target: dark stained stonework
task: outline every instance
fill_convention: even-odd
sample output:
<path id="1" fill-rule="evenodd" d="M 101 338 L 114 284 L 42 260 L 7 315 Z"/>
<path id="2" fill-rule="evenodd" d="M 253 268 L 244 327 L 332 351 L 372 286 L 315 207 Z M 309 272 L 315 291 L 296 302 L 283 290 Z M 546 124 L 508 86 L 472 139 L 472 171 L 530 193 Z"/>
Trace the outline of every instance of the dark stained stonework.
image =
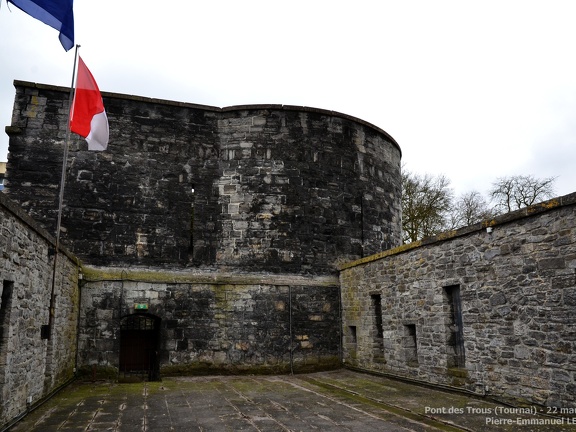
<path id="1" fill-rule="evenodd" d="M 106 152 L 89 152 L 83 139 L 73 134 L 70 152 L 63 218 L 63 242 L 82 259 L 97 265 L 147 265 L 177 267 L 241 268 L 245 271 L 263 271 L 320 274 L 334 271 L 335 262 L 357 258 L 399 245 L 400 239 L 400 149 L 394 140 L 383 131 L 365 122 L 339 113 L 311 108 L 271 105 L 218 108 L 103 93 L 110 126 L 110 144 Z M 10 141 L 6 191 L 39 221 L 54 231 L 61 158 L 67 123 L 68 90 L 61 88 L 15 81 L 16 95 Z"/>
<path id="2" fill-rule="evenodd" d="M 340 365 L 339 298 L 338 279 L 315 276 L 311 278 L 225 274 L 213 275 L 210 281 L 206 275 L 195 275 L 185 272 L 160 272 L 89 268 L 85 267 L 79 335 L 80 363 L 89 372 L 94 364 L 100 369 L 115 368 L 121 363 L 119 355 L 123 341 L 120 332 L 121 318 L 135 313 L 134 304 L 147 304 L 145 314 L 161 318 L 158 348 L 160 375 L 180 375 L 200 373 L 279 373 L 308 371 L 334 368 Z"/>
<path id="3" fill-rule="evenodd" d="M 386 132 L 359 119 L 327 110 L 279 105 L 244 106 L 221 108 L 103 93 L 112 138 L 105 152 L 89 152 L 83 138 L 72 135 L 68 162 L 61 239 L 83 262 L 78 338 L 78 369 L 96 374 L 125 375 L 127 369 L 151 369 L 149 376 L 215 372 L 296 372 L 339 367 L 341 346 L 338 264 L 399 245 L 401 237 L 400 196 L 400 148 Z M 12 124 L 7 130 L 10 140 L 6 193 L 48 229 L 54 232 L 63 148 L 67 135 L 68 89 L 15 81 L 16 94 Z M 131 328 L 138 322 L 154 328 L 148 332 Z M 143 365 L 132 362 L 133 355 L 152 359 Z"/>

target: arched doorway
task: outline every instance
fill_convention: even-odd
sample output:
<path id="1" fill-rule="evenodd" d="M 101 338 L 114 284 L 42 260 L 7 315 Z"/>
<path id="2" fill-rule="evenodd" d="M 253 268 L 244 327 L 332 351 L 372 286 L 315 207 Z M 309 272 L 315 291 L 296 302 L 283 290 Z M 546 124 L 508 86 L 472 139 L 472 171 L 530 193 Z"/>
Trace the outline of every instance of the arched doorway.
<path id="1" fill-rule="evenodd" d="M 125 375 L 141 376 L 150 380 L 155 380 L 159 379 L 159 359 L 158 352 L 159 348 L 160 322 L 160 318 L 150 314 L 132 314 L 122 318 L 120 325 L 121 330 L 120 337 L 120 342 L 119 371 Z"/>

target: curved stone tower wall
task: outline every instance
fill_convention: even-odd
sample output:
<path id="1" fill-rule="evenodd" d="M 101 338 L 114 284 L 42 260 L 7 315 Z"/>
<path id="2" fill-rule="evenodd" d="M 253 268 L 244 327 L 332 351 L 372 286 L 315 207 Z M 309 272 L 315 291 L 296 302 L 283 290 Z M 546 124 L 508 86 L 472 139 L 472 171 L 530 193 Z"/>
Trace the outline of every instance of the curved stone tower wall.
<path id="1" fill-rule="evenodd" d="M 330 111 L 278 105 L 229 107 L 224 109 L 122 95 L 103 93 L 110 126 L 110 143 L 106 152 L 89 152 L 83 139 L 73 134 L 68 165 L 62 239 L 84 261 L 94 265 L 132 265 L 219 268 L 292 273 L 334 273 L 335 263 L 364 256 L 399 245 L 401 241 L 400 168 L 401 150 L 387 133 L 361 120 Z M 16 95 L 12 125 L 7 128 L 10 140 L 6 191 L 38 220 L 54 231 L 62 154 L 67 124 L 68 90 L 57 87 L 15 81 Z"/>

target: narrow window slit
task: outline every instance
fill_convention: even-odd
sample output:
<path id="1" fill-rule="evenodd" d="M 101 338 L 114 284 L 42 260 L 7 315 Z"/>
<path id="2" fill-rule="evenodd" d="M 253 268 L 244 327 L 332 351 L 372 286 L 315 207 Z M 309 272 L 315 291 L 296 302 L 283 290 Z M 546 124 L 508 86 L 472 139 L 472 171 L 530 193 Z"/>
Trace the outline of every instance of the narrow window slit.
<path id="1" fill-rule="evenodd" d="M 444 287 L 445 310 L 447 311 L 445 320 L 446 326 L 446 336 L 447 368 L 465 368 L 465 356 L 463 330 L 462 309 L 461 304 L 460 287 L 456 285 Z"/>

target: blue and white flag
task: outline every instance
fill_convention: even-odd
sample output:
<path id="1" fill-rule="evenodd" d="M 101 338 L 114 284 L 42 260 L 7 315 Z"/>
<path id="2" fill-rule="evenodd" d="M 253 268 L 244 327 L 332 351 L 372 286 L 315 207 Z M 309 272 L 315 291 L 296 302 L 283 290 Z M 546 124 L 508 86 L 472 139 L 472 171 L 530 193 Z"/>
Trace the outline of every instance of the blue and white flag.
<path id="1" fill-rule="evenodd" d="M 7 0 L 8 3 L 11 3 L 29 15 L 39 20 L 60 32 L 59 39 L 66 52 L 74 46 L 74 27 L 73 4 L 73 0 Z"/>

